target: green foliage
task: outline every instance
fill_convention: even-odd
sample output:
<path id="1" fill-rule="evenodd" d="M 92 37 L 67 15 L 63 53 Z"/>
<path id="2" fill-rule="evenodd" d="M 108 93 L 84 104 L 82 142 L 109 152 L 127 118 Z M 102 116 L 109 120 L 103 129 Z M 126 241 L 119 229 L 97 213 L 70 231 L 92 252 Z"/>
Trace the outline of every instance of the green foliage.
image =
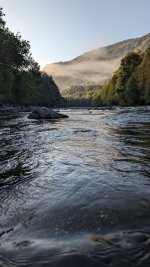
<path id="1" fill-rule="evenodd" d="M 139 96 L 138 87 L 137 87 L 135 79 L 132 76 L 128 79 L 126 87 L 124 91 L 124 101 L 125 99 L 124 103 L 128 105 L 134 105 L 138 104 L 139 98 Z"/>
<path id="2" fill-rule="evenodd" d="M 16 35 L 9 30 L 6 26 L 3 16 L 2 8 L 0 8 L 0 102 L 7 102 L 27 104 L 34 104 L 45 105 L 50 106 L 59 105 L 61 100 L 61 96 L 58 88 L 54 82 L 52 78 L 47 75 L 40 72 L 38 63 L 35 62 L 31 55 L 30 50 L 30 45 L 28 41 L 22 39 L 21 35 L 18 32 Z"/>
<path id="3" fill-rule="evenodd" d="M 64 96 L 66 100 L 66 101 L 65 105 L 70 106 L 91 106 L 96 105 L 96 95 L 100 87 L 101 86 L 97 85 L 93 84 L 95 85 L 82 85 L 70 86 L 72 87 L 67 90 L 66 89 L 65 94 Z"/>
<path id="4" fill-rule="evenodd" d="M 131 52 L 126 55 L 121 61 L 121 65 L 117 71 L 110 80 L 98 93 L 97 100 L 96 100 L 99 105 L 103 104 L 106 105 L 112 105 L 116 104 L 123 105 L 131 105 L 150 104 L 150 46 L 142 53 L 139 49 L 135 52 Z"/>
<path id="5" fill-rule="evenodd" d="M 145 86 L 144 91 L 144 103 L 146 104 L 150 104 L 150 81 L 148 81 Z"/>
<path id="6" fill-rule="evenodd" d="M 0 28 L 3 29 L 4 29 L 5 25 L 5 21 L 3 20 L 3 16 L 5 16 L 3 13 L 1 6 L 0 9 Z"/>
<path id="7" fill-rule="evenodd" d="M 60 103 L 61 97 L 59 90 L 52 77 L 47 75 L 46 73 L 42 73 L 40 79 L 40 91 L 39 89 L 40 100 L 39 104 L 43 104 L 42 103 L 47 106 L 50 105 L 50 106 L 54 106 Z"/>

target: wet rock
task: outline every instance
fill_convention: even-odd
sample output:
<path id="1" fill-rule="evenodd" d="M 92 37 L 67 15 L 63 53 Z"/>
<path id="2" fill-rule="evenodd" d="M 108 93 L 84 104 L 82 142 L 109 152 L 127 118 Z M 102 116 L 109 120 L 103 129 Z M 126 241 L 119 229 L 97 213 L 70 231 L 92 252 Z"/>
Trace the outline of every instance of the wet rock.
<path id="1" fill-rule="evenodd" d="M 29 114 L 28 119 L 39 119 L 39 117 L 38 113 L 33 112 Z"/>
<path id="2" fill-rule="evenodd" d="M 68 116 L 57 112 L 51 109 L 43 107 L 38 107 L 37 109 L 36 107 L 28 117 L 30 119 L 53 119 L 68 118 Z"/>

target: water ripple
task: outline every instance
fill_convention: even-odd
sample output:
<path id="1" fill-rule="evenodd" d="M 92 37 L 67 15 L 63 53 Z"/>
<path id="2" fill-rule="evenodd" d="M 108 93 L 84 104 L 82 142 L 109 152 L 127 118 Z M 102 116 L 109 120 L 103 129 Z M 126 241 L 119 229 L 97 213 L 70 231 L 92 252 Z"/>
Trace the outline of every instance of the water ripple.
<path id="1" fill-rule="evenodd" d="M 18 117 L 0 118 L 0 245 L 0 266 L 73 266 L 110 266 L 115 267 L 134 266 L 148 267 L 150 263 L 149 215 L 150 205 L 150 167 L 149 163 L 150 157 L 150 112 L 146 107 L 124 108 L 117 107 L 112 109 L 90 110 L 64 110 L 63 112 L 69 115 L 69 119 L 52 122 L 30 122 L 24 114 Z"/>

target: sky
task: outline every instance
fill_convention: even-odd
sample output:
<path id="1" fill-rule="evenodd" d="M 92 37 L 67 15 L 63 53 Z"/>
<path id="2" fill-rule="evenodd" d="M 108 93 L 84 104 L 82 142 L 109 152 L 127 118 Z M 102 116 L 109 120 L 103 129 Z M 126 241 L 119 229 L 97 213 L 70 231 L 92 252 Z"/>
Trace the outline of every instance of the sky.
<path id="1" fill-rule="evenodd" d="M 40 64 L 41 68 L 50 63 L 70 60 L 84 53 L 93 49 L 118 42 L 127 39 L 139 37 L 150 32 L 150 17 L 149 13 L 150 7 L 150 0 L 0 0 L 0 5 L 6 15 L 5 20 L 10 30 L 16 33 L 20 32 L 24 40 L 29 40 L 32 54 L 35 60 Z"/>

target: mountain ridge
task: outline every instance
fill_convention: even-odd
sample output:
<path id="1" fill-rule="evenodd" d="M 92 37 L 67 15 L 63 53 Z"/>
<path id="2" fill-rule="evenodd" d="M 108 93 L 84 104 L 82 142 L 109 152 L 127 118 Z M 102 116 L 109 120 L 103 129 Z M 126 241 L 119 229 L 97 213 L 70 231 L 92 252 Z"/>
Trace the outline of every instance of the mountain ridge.
<path id="1" fill-rule="evenodd" d="M 48 75 L 52 75 L 55 81 L 58 85 L 61 91 L 62 92 L 69 89 L 71 86 L 78 85 L 103 84 L 111 77 L 114 72 L 119 66 L 121 60 L 128 52 L 138 50 L 136 49 L 145 50 L 150 44 L 150 33 L 149 33 L 141 37 L 124 40 L 104 47 L 101 47 L 85 53 L 68 61 L 52 63 L 45 66 L 42 71 L 46 72 Z"/>

